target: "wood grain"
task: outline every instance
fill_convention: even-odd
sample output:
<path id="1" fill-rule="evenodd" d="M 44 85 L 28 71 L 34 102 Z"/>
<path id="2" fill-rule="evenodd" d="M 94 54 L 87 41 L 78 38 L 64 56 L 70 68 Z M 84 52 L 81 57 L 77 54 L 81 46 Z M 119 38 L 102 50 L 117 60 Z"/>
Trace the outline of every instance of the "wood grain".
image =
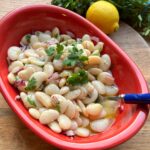
<path id="1" fill-rule="evenodd" d="M 30 131 L 18 118 L 11 110 L 7 104 L 1 94 L 0 97 L 0 150 L 50 150 L 54 150 L 58 149 L 46 143 L 39 138 Z M 148 45 L 140 35 L 130 27 L 127 25 L 121 22 L 121 26 L 118 32 L 110 36 L 130 57 L 131 57 L 140 69 L 142 72 L 150 88 L 150 49 Z M 150 134 L 150 116 L 142 129 L 133 138 L 122 144 L 117 147 L 116 147 L 111 150 L 149 150 L 150 148 L 150 144 L 149 140 Z M 0 14 L 0 18 L 6 14 L 10 11 L 21 6 L 23 6 L 31 4 L 37 4 L 42 3 L 40 4 L 50 3 L 50 0 L 0 0 L 0 7 L 1 5 Z M 148 39 L 149 43 L 150 45 L 150 41 Z"/>

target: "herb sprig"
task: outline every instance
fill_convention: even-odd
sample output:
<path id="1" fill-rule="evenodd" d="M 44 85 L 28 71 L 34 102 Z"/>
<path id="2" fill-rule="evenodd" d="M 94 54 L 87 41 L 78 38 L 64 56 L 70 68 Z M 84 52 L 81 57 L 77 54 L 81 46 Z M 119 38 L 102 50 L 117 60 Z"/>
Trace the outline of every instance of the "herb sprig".
<path id="1" fill-rule="evenodd" d="M 142 35 L 150 37 L 150 0 L 105 0 L 112 3 L 116 6 L 119 11 L 120 17 L 121 19 L 129 24 L 134 28 L 141 32 Z M 55 5 L 69 9 L 85 17 L 87 9 L 88 9 L 91 4 L 98 0 L 79 0 L 81 1 L 75 0 L 52 0 L 52 4 Z"/>
<path id="2" fill-rule="evenodd" d="M 35 107 L 36 107 L 36 105 L 35 101 L 28 97 L 27 98 L 27 102 L 28 100 L 29 104 Z"/>
<path id="3" fill-rule="evenodd" d="M 74 65 L 82 67 L 83 66 L 83 62 L 88 60 L 88 57 L 86 56 L 81 55 L 83 54 L 83 50 L 81 49 L 79 49 L 75 46 L 73 46 L 73 48 L 69 50 L 69 54 L 67 58 L 63 61 L 63 65 L 66 66 L 76 66 Z"/>
<path id="4" fill-rule="evenodd" d="M 80 70 L 76 73 L 73 73 L 69 78 L 68 76 L 67 83 L 73 86 L 77 85 L 81 85 L 87 83 L 88 81 L 88 75 L 86 71 L 84 70 Z"/>
<path id="5" fill-rule="evenodd" d="M 35 78 L 33 77 L 30 79 L 29 80 L 27 86 L 25 89 L 25 90 L 30 91 L 35 89 L 36 87 L 36 82 L 37 82 Z"/>

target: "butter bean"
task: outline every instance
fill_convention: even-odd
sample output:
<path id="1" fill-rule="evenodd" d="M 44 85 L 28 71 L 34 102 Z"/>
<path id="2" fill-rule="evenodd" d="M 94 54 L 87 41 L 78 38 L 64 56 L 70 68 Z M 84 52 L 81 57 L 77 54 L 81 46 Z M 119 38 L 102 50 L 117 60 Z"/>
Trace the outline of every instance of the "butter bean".
<path id="1" fill-rule="evenodd" d="M 38 119 L 40 118 L 40 114 L 38 110 L 34 108 L 30 108 L 29 111 L 29 113 L 33 118 Z"/>
<path id="2" fill-rule="evenodd" d="M 78 128 L 76 129 L 78 130 L 75 130 L 76 135 L 80 136 L 81 137 L 88 137 L 90 135 L 90 131 L 86 128 L 80 128 L 82 127 Z"/>
<path id="3" fill-rule="evenodd" d="M 52 107 L 51 100 L 50 96 L 46 94 L 43 92 L 37 92 L 36 91 L 35 96 L 38 102 L 42 104 L 44 107 L 48 108 Z"/>
<path id="4" fill-rule="evenodd" d="M 60 127 L 61 127 L 62 130 L 67 130 L 71 128 L 71 124 L 72 124 L 70 119 L 68 118 L 70 117 L 65 116 L 67 115 L 61 114 L 58 118 L 58 122 Z"/>
<path id="5" fill-rule="evenodd" d="M 39 119 L 40 123 L 44 124 L 48 124 L 56 120 L 59 116 L 59 115 L 58 111 L 51 109 L 49 109 L 41 113 L 40 118 Z"/>
<path id="6" fill-rule="evenodd" d="M 102 132 L 107 129 L 110 124 L 110 123 L 109 119 L 99 119 L 101 120 L 96 120 L 91 122 L 90 125 L 91 129 L 96 132 Z"/>
<path id="7" fill-rule="evenodd" d="M 57 133 L 61 133 L 62 131 L 62 130 L 59 125 L 55 120 L 54 122 L 52 122 L 49 124 L 48 125 L 51 130 Z"/>

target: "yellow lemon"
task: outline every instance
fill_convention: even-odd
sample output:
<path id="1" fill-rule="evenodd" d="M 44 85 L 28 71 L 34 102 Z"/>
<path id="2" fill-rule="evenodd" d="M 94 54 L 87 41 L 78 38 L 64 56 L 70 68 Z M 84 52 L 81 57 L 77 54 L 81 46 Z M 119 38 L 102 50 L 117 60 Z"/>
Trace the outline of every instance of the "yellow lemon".
<path id="1" fill-rule="evenodd" d="M 94 24 L 104 32 L 107 34 L 109 34 L 117 30 L 118 30 L 119 26 L 119 14 L 117 8 L 112 4 L 106 1 L 100 1 L 93 3 L 88 9 L 86 14 L 86 18 Z"/>

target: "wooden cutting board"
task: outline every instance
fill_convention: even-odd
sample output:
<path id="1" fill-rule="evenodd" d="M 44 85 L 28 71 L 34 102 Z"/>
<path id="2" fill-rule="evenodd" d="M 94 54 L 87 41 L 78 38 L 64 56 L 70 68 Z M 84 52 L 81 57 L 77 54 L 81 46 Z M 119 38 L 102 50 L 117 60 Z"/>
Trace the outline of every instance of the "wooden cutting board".
<path id="1" fill-rule="evenodd" d="M 12 112 L 8 105 L 6 103 L 1 94 L 0 97 L 0 150 L 51 150 L 58 149 L 46 143 L 39 138 L 30 131 L 18 118 L 14 112 Z M 110 36 L 127 54 L 131 57 L 140 69 L 144 76 L 150 88 L 150 49 L 148 45 L 145 41 L 138 33 L 125 23 L 121 23 L 119 31 L 114 34 Z M 114 150 L 150 150 L 150 117 L 144 126 L 137 135 L 136 135 L 131 139 L 115 148 L 111 149 Z M 0 0 L 0 7 L 1 5 L 0 13 L 0 17 L 4 16 L 6 13 L 20 6 L 25 6 L 23 5 L 42 3 L 40 4 L 50 3 L 50 0 Z"/>

